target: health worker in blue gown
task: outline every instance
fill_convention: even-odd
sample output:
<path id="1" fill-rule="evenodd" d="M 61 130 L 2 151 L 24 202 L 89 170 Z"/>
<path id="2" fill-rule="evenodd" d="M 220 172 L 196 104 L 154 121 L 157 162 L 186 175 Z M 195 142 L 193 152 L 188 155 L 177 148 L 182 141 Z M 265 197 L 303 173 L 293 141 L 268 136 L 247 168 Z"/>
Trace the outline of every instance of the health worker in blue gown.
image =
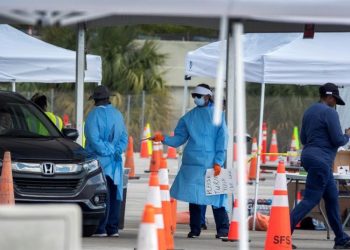
<path id="1" fill-rule="evenodd" d="M 335 109 L 336 105 L 345 105 L 344 101 L 340 98 L 338 87 L 332 83 L 327 83 L 319 87 L 320 101 L 314 104 L 306 110 L 303 117 L 300 138 L 303 145 L 304 145 L 301 156 L 301 163 L 307 172 L 306 184 L 302 201 L 295 207 L 291 213 L 291 232 L 293 233 L 295 227 L 320 201 L 323 198 L 329 223 L 335 235 L 335 240 L 334 249 L 350 249 L 350 238 L 343 230 L 340 217 L 337 186 L 333 176 L 333 170 L 332 165 L 339 147 L 344 145 L 349 142 L 350 133 L 350 129 L 346 129 L 343 135 L 339 120 L 338 114 Z"/>
<path id="2" fill-rule="evenodd" d="M 196 105 L 196 107 L 191 110 L 180 119 L 174 131 L 174 136 L 164 136 L 161 134 L 156 134 L 153 139 L 169 146 L 176 147 L 186 144 L 183 153 L 182 164 L 178 173 L 172 185 L 170 192 L 171 197 L 189 203 L 190 219 L 190 231 L 187 238 L 194 238 L 199 236 L 201 232 L 201 213 L 203 205 L 212 205 L 215 222 L 217 231 L 216 238 L 222 238 L 227 237 L 229 226 L 229 222 L 227 212 L 227 195 L 219 195 L 207 196 L 205 193 L 205 175 L 207 169 L 214 169 L 214 175 L 219 175 L 224 163 L 226 154 L 228 135 L 224 114 L 222 114 L 222 121 L 220 125 L 213 125 L 213 119 L 214 109 L 212 99 L 212 92 L 207 84 L 199 84 L 192 92 L 192 96 Z"/>
<path id="3" fill-rule="evenodd" d="M 111 105 L 109 98 L 110 98 L 110 93 L 107 87 L 101 85 L 96 88 L 93 94 L 90 98 L 94 100 L 95 106 L 88 115 L 85 124 L 86 150 L 97 158 L 99 161 L 107 181 L 108 191 L 108 195 L 106 205 L 106 211 L 105 218 L 102 219 L 98 228 L 94 236 L 112 236 L 117 237 L 119 236 L 118 229 L 119 217 L 121 202 L 123 199 L 123 175 L 122 154 L 126 149 L 128 141 L 128 136 L 121 112 Z"/>

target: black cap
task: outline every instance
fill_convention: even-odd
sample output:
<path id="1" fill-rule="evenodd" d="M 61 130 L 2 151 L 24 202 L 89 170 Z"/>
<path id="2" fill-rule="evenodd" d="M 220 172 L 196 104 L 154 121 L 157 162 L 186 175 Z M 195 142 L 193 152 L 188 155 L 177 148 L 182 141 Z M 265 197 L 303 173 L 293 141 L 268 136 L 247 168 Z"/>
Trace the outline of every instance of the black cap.
<path id="1" fill-rule="evenodd" d="M 96 100 L 100 100 L 107 99 L 111 96 L 110 92 L 106 86 L 102 85 L 101 85 L 97 87 L 96 87 L 93 93 L 89 98 L 89 100 L 93 99 Z"/>
<path id="2" fill-rule="evenodd" d="M 339 105 L 345 105 L 345 103 L 339 95 L 339 90 L 337 86 L 335 84 L 331 83 L 327 83 L 323 85 L 319 88 L 319 92 L 322 98 L 322 96 L 332 95 L 336 100 L 336 104 Z"/>

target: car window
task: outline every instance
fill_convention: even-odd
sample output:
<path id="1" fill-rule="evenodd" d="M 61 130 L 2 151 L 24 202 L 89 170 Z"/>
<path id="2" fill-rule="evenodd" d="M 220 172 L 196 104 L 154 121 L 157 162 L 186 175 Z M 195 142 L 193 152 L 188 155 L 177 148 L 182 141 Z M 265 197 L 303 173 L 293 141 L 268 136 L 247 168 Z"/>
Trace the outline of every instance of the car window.
<path id="1" fill-rule="evenodd" d="M 36 107 L 30 103 L 26 103 L 8 102 L 2 104 L 0 100 L 0 136 L 13 137 L 27 137 L 31 138 L 40 137 L 60 137 L 60 134 L 55 126 L 50 122 L 48 117 Z"/>

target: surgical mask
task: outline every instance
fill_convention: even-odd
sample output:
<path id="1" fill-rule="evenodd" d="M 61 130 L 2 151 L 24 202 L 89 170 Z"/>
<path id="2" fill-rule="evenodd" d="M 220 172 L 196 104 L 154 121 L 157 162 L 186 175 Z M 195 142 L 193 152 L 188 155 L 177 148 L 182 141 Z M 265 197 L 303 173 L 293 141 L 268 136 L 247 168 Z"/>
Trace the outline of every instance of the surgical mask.
<path id="1" fill-rule="evenodd" d="M 201 98 L 195 97 L 194 99 L 194 103 L 198 106 L 204 106 L 205 104 L 205 100 L 203 95 Z"/>

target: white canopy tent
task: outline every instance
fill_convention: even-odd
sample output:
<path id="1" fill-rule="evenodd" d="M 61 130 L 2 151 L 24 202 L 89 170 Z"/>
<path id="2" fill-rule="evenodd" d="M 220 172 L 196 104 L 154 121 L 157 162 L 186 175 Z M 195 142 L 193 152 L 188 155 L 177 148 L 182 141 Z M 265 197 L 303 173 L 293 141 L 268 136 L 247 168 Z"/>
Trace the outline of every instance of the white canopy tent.
<path id="1" fill-rule="evenodd" d="M 318 85 L 328 82 L 332 82 L 341 85 L 350 85 L 350 49 L 348 45 L 350 41 L 350 33 L 316 33 L 313 39 L 303 39 L 303 34 L 293 33 L 278 33 L 264 34 L 245 34 L 243 39 L 244 55 L 243 61 L 245 65 L 245 81 L 252 82 L 262 83 L 262 88 L 260 114 L 259 124 L 262 124 L 264 111 L 265 83 L 278 84 L 293 84 L 308 85 L 313 84 Z M 215 78 L 217 73 L 217 67 L 219 63 L 219 53 L 222 41 L 209 44 L 188 53 L 186 57 L 186 75 L 191 76 L 202 76 Z M 260 157 L 258 159 L 255 192 L 255 201 L 257 201 L 259 185 Z M 341 109 L 343 122 L 349 121 L 349 116 L 345 115 L 345 108 Z M 261 145 L 262 137 L 262 132 L 259 128 L 259 145 Z M 256 212 L 256 203 L 255 207 L 254 216 Z"/>
<path id="2" fill-rule="evenodd" d="M 314 39 L 303 39 L 303 34 L 297 33 L 250 33 L 244 35 L 243 41 L 244 45 L 245 81 L 248 82 L 282 84 L 294 84 L 309 85 L 314 84 L 318 85 L 328 82 L 333 82 L 339 85 L 350 85 L 350 48 L 348 45 L 350 42 L 350 33 L 316 33 Z M 188 53 L 186 59 L 186 70 L 185 74 L 189 76 L 198 76 L 215 78 L 216 76 L 219 59 L 220 41 L 209 44 Z"/>
<path id="3" fill-rule="evenodd" d="M 2 24 L 0 28 L 0 81 L 12 83 L 12 91 L 16 91 L 16 82 L 60 83 L 71 82 L 76 82 L 76 52 L 55 46 L 28 35 L 8 25 Z M 100 84 L 102 79 L 102 61 L 100 56 L 90 55 L 86 55 L 86 69 L 83 69 L 83 82 L 95 82 Z M 82 85 L 78 90 L 77 96 L 76 109 L 77 116 L 79 116 L 79 121 L 77 118 L 77 123 L 82 125 L 77 127 L 79 132 L 79 142 L 82 143 L 81 136 L 83 133 L 82 127 L 83 111 L 83 95 L 84 89 Z"/>
<path id="4" fill-rule="evenodd" d="M 1 79 L 3 74 L 12 81 L 19 82 L 59 83 L 68 82 L 75 82 L 75 61 L 76 55 L 74 51 L 69 50 L 52 45 L 24 33 L 8 25 L 0 25 L 0 67 Z M 90 55 L 86 55 L 87 67 L 85 71 L 85 82 L 101 82 L 102 76 L 102 64 L 100 56 Z"/>

